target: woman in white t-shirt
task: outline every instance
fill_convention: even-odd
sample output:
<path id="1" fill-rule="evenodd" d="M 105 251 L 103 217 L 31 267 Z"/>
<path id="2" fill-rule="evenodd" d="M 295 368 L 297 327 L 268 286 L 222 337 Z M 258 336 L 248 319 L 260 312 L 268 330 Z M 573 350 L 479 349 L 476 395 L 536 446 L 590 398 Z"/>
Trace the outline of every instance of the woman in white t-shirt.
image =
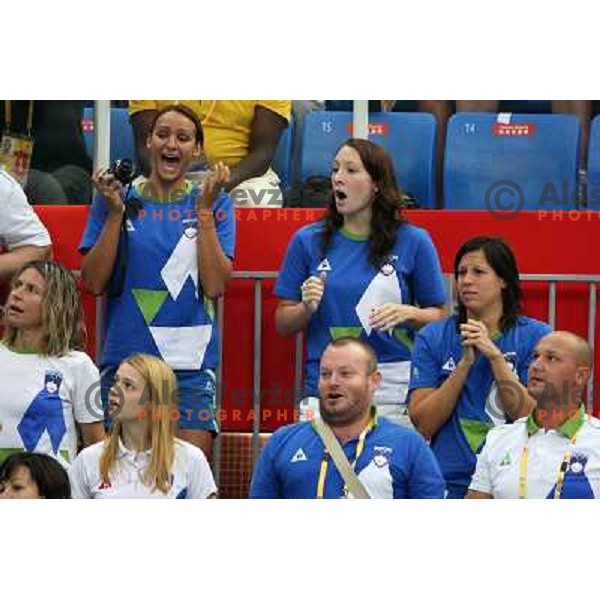
<path id="1" fill-rule="evenodd" d="M 174 434 L 179 417 L 177 406 L 177 384 L 173 370 L 162 360 L 149 355 L 136 354 L 123 361 L 119 367 L 109 394 L 109 415 L 115 421 L 109 439 L 85 449 L 77 458 L 69 474 L 71 481 L 73 498 L 112 499 L 193 499 L 215 497 L 217 490 L 209 465 L 202 450 L 182 440 L 175 439 Z"/>
<path id="2" fill-rule="evenodd" d="M 53 456 L 66 468 L 73 462 L 80 444 L 87 446 L 104 438 L 101 407 L 95 407 L 100 385 L 99 372 L 92 360 L 83 350 L 85 338 L 83 313 L 76 280 L 67 268 L 57 263 L 45 261 L 32 261 L 18 270 L 12 279 L 3 317 L 4 335 L 0 347 L 0 462 L 9 455 L 22 451 L 43 453 Z"/>

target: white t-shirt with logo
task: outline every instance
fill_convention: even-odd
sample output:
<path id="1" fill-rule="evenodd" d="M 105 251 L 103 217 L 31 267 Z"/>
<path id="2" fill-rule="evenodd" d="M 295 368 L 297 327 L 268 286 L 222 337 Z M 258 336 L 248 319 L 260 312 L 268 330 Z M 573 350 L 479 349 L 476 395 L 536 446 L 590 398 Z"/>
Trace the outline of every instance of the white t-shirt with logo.
<path id="1" fill-rule="evenodd" d="M 564 428 L 545 430 L 532 424 L 532 417 L 520 419 L 514 423 L 497 427 L 488 433 L 486 443 L 478 458 L 477 465 L 469 489 L 492 495 L 495 499 L 519 498 L 519 481 L 522 470 L 523 452 L 526 442 L 528 447 L 526 466 L 525 498 L 553 498 L 560 468 L 567 455 L 568 461 L 560 498 L 600 498 L 600 420 L 585 414 L 580 428 Z M 575 442 L 571 443 L 574 431 L 577 431 Z"/>
<path id="2" fill-rule="evenodd" d="M 71 464 L 77 454 L 78 436 L 76 423 L 90 423 L 102 420 L 102 413 L 99 395 L 100 379 L 98 369 L 87 354 L 77 351 L 58 357 L 15 352 L 0 342 L 0 459 L 17 451 L 39 452 L 53 456 L 66 468 Z"/>
<path id="3" fill-rule="evenodd" d="M 72 497 L 76 499 L 204 499 L 216 493 L 217 490 L 210 467 L 202 450 L 182 440 L 175 440 L 175 457 L 173 469 L 171 489 L 165 494 L 159 490 L 148 487 L 143 481 L 151 456 L 151 451 L 135 452 L 127 449 L 119 439 L 119 447 L 116 462 L 111 471 L 109 484 L 103 482 L 100 473 L 100 459 L 106 442 L 99 442 L 84 449 L 78 456 L 69 472 L 72 490 Z"/>

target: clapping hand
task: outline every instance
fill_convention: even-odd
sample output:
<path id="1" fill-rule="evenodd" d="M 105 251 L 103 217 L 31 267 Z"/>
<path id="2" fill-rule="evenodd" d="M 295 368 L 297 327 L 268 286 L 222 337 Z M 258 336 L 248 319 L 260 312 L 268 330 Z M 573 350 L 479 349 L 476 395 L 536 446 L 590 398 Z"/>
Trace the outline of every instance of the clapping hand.
<path id="1" fill-rule="evenodd" d="M 201 194 L 199 200 L 199 208 L 211 210 L 215 200 L 218 196 L 225 185 L 229 182 L 230 176 L 230 172 L 229 167 L 221 162 L 217 162 L 209 172 L 203 182 Z"/>

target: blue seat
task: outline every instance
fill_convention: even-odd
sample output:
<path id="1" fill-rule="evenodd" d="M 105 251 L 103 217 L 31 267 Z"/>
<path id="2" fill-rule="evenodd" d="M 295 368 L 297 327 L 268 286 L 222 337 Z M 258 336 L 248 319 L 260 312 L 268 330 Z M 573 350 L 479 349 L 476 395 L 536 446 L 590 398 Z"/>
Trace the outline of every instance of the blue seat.
<path id="1" fill-rule="evenodd" d="M 398 182 L 407 193 L 416 198 L 421 207 L 432 209 L 435 205 L 434 183 L 435 173 L 435 163 L 434 156 L 437 131 L 435 118 L 430 113 L 371 113 L 370 118 L 370 140 L 383 146 L 390 155 Z M 337 149 L 352 134 L 352 114 L 347 112 L 316 111 L 306 115 L 302 146 L 300 176 L 302 182 L 313 176 L 329 177 L 331 171 L 331 166 Z"/>
<path id="2" fill-rule="evenodd" d="M 484 210 L 517 212 L 521 210 L 548 210 L 573 209 L 577 207 L 577 182 L 580 135 L 579 120 L 573 115 L 512 114 L 508 124 L 499 123 L 497 113 L 457 113 L 450 118 L 447 131 L 444 170 L 444 207 L 450 209 Z"/>
<path id="3" fill-rule="evenodd" d="M 292 187 L 293 169 L 293 144 L 295 129 L 294 121 L 292 118 L 288 126 L 281 135 L 277 149 L 272 163 L 272 167 L 279 176 L 280 180 L 280 186 L 283 192 L 287 191 Z"/>
<path id="4" fill-rule="evenodd" d="M 600 116 L 596 116 L 592 122 L 590 132 L 587 169 L 588 173 L 587 177 L 588 181 L 588 195 L 587 208 L 593 210 L 600 210 Z"/>
<path id="5" fill-rule="evenodd" d="M 111 124 L 110 157 L 110 161 L 123 158 L 128 158 L 135 161 L 135 149 L 133 132 L 129 123 L 128 110 L 125 108 L 111 108 Z M 94 114 L 94 109 L 87 106 L 84 110 L 83 127 L 86 147 L 90 156 L 93 156 L 94 136 L 93 124 Z"/>

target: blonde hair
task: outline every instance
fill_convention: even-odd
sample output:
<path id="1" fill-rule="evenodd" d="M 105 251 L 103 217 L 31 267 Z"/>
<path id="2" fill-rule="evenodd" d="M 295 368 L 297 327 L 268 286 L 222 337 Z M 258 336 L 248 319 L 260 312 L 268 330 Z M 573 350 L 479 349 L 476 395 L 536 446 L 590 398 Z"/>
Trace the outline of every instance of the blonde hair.
<path id="1" fill-rule="evenodd" d="M 85 350 L 86 334 L 82 304 L 75 277 L 66 267 L 58 263 L 49 261 L 32 261 L 27 263 L 16 272 L 11 281 L 11 289 L 19 275 L 29 269 L 34 269 L 44 278 L 46 289 L 41 302 L 41 313 L 42 343 L 40 348 L 36 349 L 39 354 L 46 356 L 62 356 L 73 350 Z M 6 323 L 3 338 L 4 343 L 9 346 L 14 345 L 19 329 Z"/>
<path id="2" fill-rule="evenodd" d="M 170 412 L 177 409 L 177 381 L 172 368 L 159 358 L 144 354 L 135 354 L 120 363 L 130 365 L 142 376 L 146 383 L 144 393 L 148 393 L 151 404 L 150 414 L 146 418 L 150 419 L 151 425 L 150 430 L 151 456 L 149 466 L 142 478 L 143 483 L 149 487 L 167 493 L 171 487 L 172 470 L 175 454 L 175 422 L 170 417 Z M 104 483 L 110 484 L 110 472 L 116 462 L 123 423 L 116 421 L 100 458 L 100 473 Z"/>

